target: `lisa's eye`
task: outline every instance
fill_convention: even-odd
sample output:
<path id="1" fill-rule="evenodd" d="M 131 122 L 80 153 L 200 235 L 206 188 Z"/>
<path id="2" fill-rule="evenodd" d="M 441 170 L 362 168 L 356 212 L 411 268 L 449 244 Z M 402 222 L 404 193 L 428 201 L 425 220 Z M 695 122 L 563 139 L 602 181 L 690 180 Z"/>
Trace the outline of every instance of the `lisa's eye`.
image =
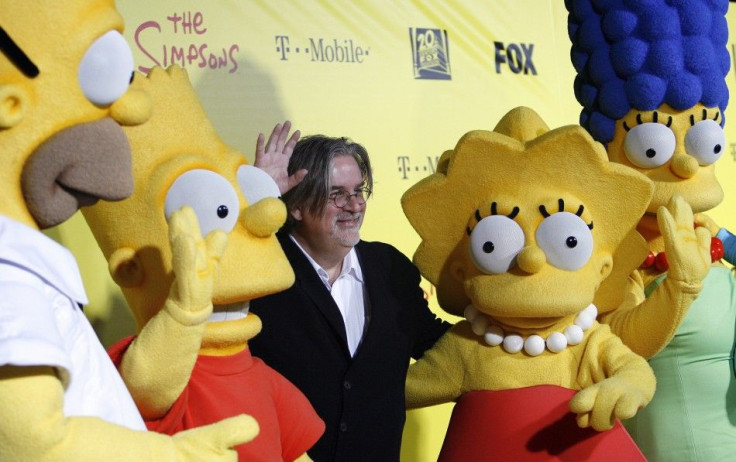
<path id="1" fill-rule="evenodd" d="M 703 166 L 712 164 L 720 158 L 725 148 L 725 137 L 724 132 L 720 125 L 712 120 L 708 119 L 695 123 L 688 131 L 685 137 L 685 145 L 687 153 L 698 160 L 699 165 Z"/>
<path id="2" fill-rule="evenodd" d="M 513 266 L 517 255 L 524 246 L 525 239 L 522 229 L 514 220 L 502 215 L 491 215 L 481 220 L 475 227 L 470 236 L 470 252 L 476 266 L 480 271 L 490 274 L 501 274 L 506 272 Z"/>
<path id="3" fill-rule="evenodd" d="M 264 171 L 256 167 L 249 165 L 243 165 L 238 168 L 237 175 L 238 183 L 244 196 L 248 202 L 248 205 L 252 205 L 265 198 L 270 197 L 279 197 L 280 193 L 279 189 L 274 180 Z"/>
<path id="4" fill-rule="evenodd" d="M 133 55 L 127 43 L 121 34 L 116 31 L 109 31 L 92 43 L 83 56 L 78 69 L 78 80 L 85 97 L 94 104 L 100 106 L 106 106 L 111 104 L 121 97 L 129 87 L 134 67 Z"/>
<path id="5" fill-rule="evenodd" d="M 238 195 L 230 182 L 220 175 L 209 170 L 197 169 L 185 172 L 176 179 L 169 189 L 165 199 L 164 208 L 166 219 L 170 218 L 172 213 L 184 206 L 192 207 L 198 219 L 202 235 L 206 236 L 211 231 L 217 229 L 229 232 L 234 228 L 240 212 Z"/>
<path id="6" fill-rule="evenodd" d="M 665 164 L 670 160 L 674 152 L 676 145 L 675 135 L 670 128 L 663 124 L 650 122 L 635 126 L 626 134 L 624 145 L 624 150 L 627 158 L 636 166 L 640 168 L 655 168 Z"/>
<path id="7" fill-rule="evenodd" d="M 548 262 L 554 266 L 563 270 L 574 271 L 579 269 L 585 265 L 591 256 L 593 247 L 593 240 L 591 231 L 586 223 L 575 214 L 567 212 L 559 212 L 551 215 L 542 221 L 536 231 L 536 242 L 544 252 Z"/>

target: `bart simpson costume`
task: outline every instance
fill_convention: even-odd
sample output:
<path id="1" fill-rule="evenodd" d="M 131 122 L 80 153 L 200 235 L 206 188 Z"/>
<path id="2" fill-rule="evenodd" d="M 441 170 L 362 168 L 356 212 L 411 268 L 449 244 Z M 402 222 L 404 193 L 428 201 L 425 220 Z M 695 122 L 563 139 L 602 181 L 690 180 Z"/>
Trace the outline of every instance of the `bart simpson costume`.
<path id="1" fill-rule="evenodd" d="M 724 79 L 730 67 L 726 13 L 729 3 L 725 0 L 701 1 L 598 2 L 568 1 L 572 61 L 577 72 L 575 95 L 582 105 L 581 124 L 599 141 L 606 145 L 610 160 L 647 175 L 655 184 L 654 197 L 637 227 L 647 240 L 651 256 L 633 275 L 624 305 L 601 319 L 632 348 L 649 359 L 658 380 L 657 393 L 647 408 L 625 424 L 647 457 L 655 461 L 732 460 L 736 451 L 736 380 L 734 373 L 736 310 L 736 279 L 718 260 L 722 251 L 704 227 L 692 230 L 693 213 L 706 212 L 720 203 L 724 195 L 715 175 L 715 163 L 727 148 L 722 127 L 729 93 Z M 674 213 L 676 227 L 662 226 L 661 207 L 667 203 Z M 721 230 L 718 234 L 727 249 L 731 248 L 728 231 Z"/>
<path id="2" fill-rule="evenodd" d="M 73 461 L 186 460 L 231 461 L 236 454 L 227 448 L 253 438 L 258 431 L 256 421 L 246 416 L 170 438 L 147 431 L 126 388 L 82 312 L 86 297 L 76 263 L 70 253 L 38 231 L 65 221 L 81 207 L 103 200 L 119 200 L 129 196 L 133 188 L 129 145 L 119 125 L 143 124 L 150 114 L 150 101 L 144 93 L 128 90 L 133 68 L 132 54 L 122 36 L 122 20 L 111 1 L 91 0 L 71 2 L 42 1 L 4 2 L 0 14 L 0 149 L 2 153 L 0 214 L 0 461 Z"/>
<path id="3" fill-rule="evenodd" d="M 413 259 L 424 276 L 436 286 L 440 307 L 453 314 L 463 314 L 469 319 L 459 322 L 409 369 L 406 392 L 408 408 L 457 400 L 440 460 L 573 460 L 580 458 L 599 460 L 642 460 L 640 453 L 616 421 L 632 417 L 654 395 L 655 377 L 644 359 L 633 353 L 606 326 L 595 321 L 596 313 L 616 306 L 615 290 L 607 290 L 604 298 L 596 299 L 596 293 L 614 268 L 620 266 L 611 284 L 622 288 L 627 276 L 639 262 L 643 254 L 614 256 L 622 241 L 642 242 L 632 230 L 651 197 L 652 185 L 644 176 L 607 161 L 605 151 L 581 127 L 569 126 L 550 131 L 538 115 L 526 107 L 510 111 L 492 131 L 470 131 L 440 159 L 438 171 L 411 187 L 401 199 L 405 214 L 422 239 Z M 570 423 L 567 401 L 579 427 L 604 431 L 617 424 L 616 432 L 583 431 Z M 562 440 L 567 441 L 559 447 L 548 446 Z"/>
<path id="4" fill-rule="evenodd" d="M 133 81 L 153 97 L 154 114 L 144 126 L 126 128 L 132 147 L 134 176 L 140 186 L 129 199 L 116 203 L 99 204 L 83 212 L 109 263 L 112 278 L 121 286 L 138 326 L 138 335 L 113 346 L 110 352 L 150 429 L 170 434 L 244 412 L 254 416 L 260 424 L 260 435 L 250 443 L 237 448 L 240 461 L 294 460 L 303 455 L 324 432 L 324 425 L 304 395 L 282 376 L 249 353 L 248 341 L 261 330 L 260 318 L 247 312 L 250 299 L 285 289 L 293 283 L 294 275 L 274 235 L 287 216 L 276 183 L 263 171 L 247 164 L 245 156 L 224 144 L 209 121 L 184 70 L 178 67 L 154 68 L 147 77 Z M 207 260 L 219 260 L 219 279 L 206 272 Z"/>

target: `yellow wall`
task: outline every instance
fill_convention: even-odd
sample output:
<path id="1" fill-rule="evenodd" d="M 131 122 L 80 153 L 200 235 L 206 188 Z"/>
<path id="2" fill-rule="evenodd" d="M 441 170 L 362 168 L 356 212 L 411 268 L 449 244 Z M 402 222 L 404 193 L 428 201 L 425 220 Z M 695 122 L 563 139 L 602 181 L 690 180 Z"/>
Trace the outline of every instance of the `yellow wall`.
<path id="1" fill-rule="evenodd" d="M 258 131 L 270 132 L 274 124 L 289 118 L 303 133 L 350 137 L 367 147 L 375 167 L 375 194 L 369 204 L 363 239 L 388 241 L 411 257 L 419 239 L 401 212 L 399 198 L 408 187 L 433 171 L 438 156 L 471 129 L 491 129 L 510 108 L 523 105 L 533 107 L 551 127 L 577 123 L 579 108 L 572 91 L 574 72 L 570 63 L 564 3 L 560 0 L 434 0 L 289 0 L 161 0 L 157 1 L 117 0 L 117 4 L 126 21 L 126 36 L 134 51 L 136 63 L 143 71 L 154 65 L 180 64 L 187 69 L 212 121 L 229 144 L 252 156 Z M 121 307 L 120 298 L 106 274 L 105 266 L 80 216 L 71 223 L 51 231 L 79 256 L 92 303 L 88 310 L 107 344 L 132 331 L 132 325 Z M 436 460 L 451 408 L 447 405 L 408 413 L 402 461 Z M 728 152 L 718 163 L 719 176 L 726 192 L 726 201 L 711 213 L 720 224 L 736 230 L 733 212 L 736 201 L 736 142 L 731 142 Z M 727 138 L 736 141 L 736 125 L 727 123 Z M 430 285 L 423 284 L 434 309 L 439 312 Z M 437 64 L 425 70 L 415 63 Z M 732 72 L 727 81 L 732 88 L 736 82 Z M 733 109 L 727 110 L 727 120 L 736 116 Z M 734 13 L 728 15 L 734 31 Z"/>

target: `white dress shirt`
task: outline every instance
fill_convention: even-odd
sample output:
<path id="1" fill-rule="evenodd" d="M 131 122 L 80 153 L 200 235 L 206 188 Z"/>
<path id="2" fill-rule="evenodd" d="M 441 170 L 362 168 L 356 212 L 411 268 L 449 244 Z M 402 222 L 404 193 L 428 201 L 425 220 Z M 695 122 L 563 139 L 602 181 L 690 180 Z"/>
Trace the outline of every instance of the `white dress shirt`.
<path id="1" fill-rule="evenodd" d="M 362 338 L 365 322 L 365 310 L 369 302 L 365 294 L 365 288 L 362 270 L 354 248 L 346 255 L 343 261 L 341 272 L 334 282 L 330 285 L 328 272 L 318 264 L 302 247 L 292 235 L 289 236 L 307 258 L 332 296 L 342 315 L 347 336 L 348 346 L 351 356 L 354 356 Z"/>

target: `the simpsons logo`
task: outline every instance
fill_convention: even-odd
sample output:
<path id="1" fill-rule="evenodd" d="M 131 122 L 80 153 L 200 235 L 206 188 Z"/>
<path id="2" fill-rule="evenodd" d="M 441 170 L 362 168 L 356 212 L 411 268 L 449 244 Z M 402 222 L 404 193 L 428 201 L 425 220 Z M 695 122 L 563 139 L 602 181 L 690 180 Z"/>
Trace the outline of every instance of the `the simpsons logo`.
<path id="1" fill-rule="evenodd" d="M 409 30 L 412 47 L 413 65 L 415 79 L 426 79 L 447 80 L 451 80 L 451 75 L 449 55 L 449 45 L 446 31 L 438 29 L 416 28 L 410 28 Z"/>

